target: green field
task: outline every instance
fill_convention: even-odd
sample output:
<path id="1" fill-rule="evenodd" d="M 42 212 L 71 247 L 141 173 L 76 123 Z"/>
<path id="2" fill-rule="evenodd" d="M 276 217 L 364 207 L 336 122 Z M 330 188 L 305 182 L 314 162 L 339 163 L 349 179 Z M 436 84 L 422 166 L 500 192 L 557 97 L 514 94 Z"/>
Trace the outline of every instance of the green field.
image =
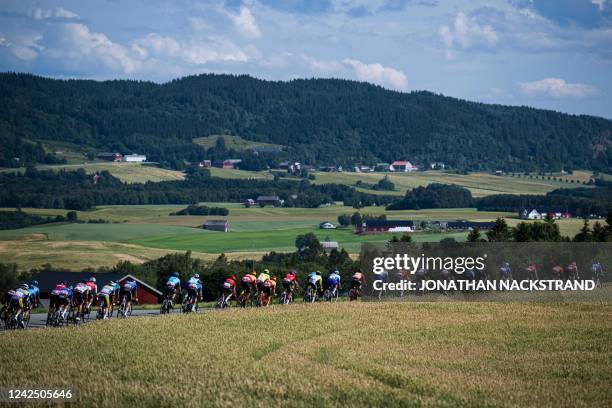
<path id="1" fill-rule="evenodd" d="M 238 151 L 242 151 L 259 147 L 267 147 L 280 149 L 284 146 L 280 145 L 253 141 L 244 139 L 238 136 L 230 135 L 212 135 L 210 136 L 193 139 L 193 143 L 200 145 L 205 149 L 208 149 L 215 146 L 219 137 L 223 137 L 227 149 Z"/>
<path id="2" fill-rule="evenodd" d="M 207 219 L 221 218 L 214 216 L 170 216 L 169 214 L 185 207 L 176 205 L 102 206 L 93 211 L 77 212 L 78 218 L 83 221 L 102 219 L 110 222 L 106 224 L 80 223 L 76 224 L 64 223 L 45 224 L 21 229 L 0 231 L 0 262 L 17 262 L 22 269 L 29 269 L 49 262 L 55 266 L 76 269 L 92 266 L 112 266 L 122 259 L 138 263 L 159 257 L 169 252 L 192 251 L 197 258 L 212 259 L 222 252 L 227 253 L 232 259 L 257 258 L 269 251 L 293 251 L 296 235 L 314 232 L 319 239 L 336 241 L 350 253 L 358 253 L 362 242 L 383 242 L 389 240 L 394 234 L 355 235 L 351 229 L 319 230 L 318 223 L 328 220 L 334 222 L 339 214 L 355 212 L 353 208 L 337 205 L 313 209 L 268 207 L 264 208 L 245 208 L 237 204 L 217 203 L 207 203 L 211 206 L 227 206 L 229 210 L 230 233 L 205 231 L 201 227 Z M 519 222 L 514 213 L 480 212 L 470 208 L 387 212 L 387 216 L 394 219 L 431 220 L 493 220 L 498 217 L 505 217 L 511 227 Z M 438 241 L 443 238 L 451 237 L 463 241 L 468 233 L 434 233 L 418 232 L 412 234 L 414 241 Z M 572 236 L 582 227 L 581 219 L 558 220 L 562 234 Z M 46 216 L 65 214 L 67 210 L 23 208 L 26 212 Z M 368 207 L 361 210 L 363 214 L 385 214 L 383 207 Z"/>
<path id="3" fill-rule="evenodd" d="M 612 403 L 609 380 L 612 376 L 612 305 L 600 303 L 390 302 L 343 302 L 336 304 L 297 305 L 264 309 L 231 310 L 194 315 L 152 316 L 92 323 L 79 327 L 2 333 L 0 387 L 37 388 L 72 388 L 79 406 L 115 407 L 202 406 L 291 406 L 300 407 L 323 406 L 474 406 L 546 406 L 565 407 L 592 406 L 609 407 Z M 18 376 L 11 368 L 17 357 L 20 369 Z M 87 356 L 85 364 L 74 355 Z"/>
<path id="4" fill-rule="evenodd" d="M 387 175 L 395 185 L 395 192 L 358 189 L 361 191 L 378 194 L 389 194 L 404 195 L 407 190 L 433 183 L 452 184 L 467 188 L 471 191 L 474 197 L 481 197 L 494 194 L 544 194 L 558 188 L 568 188 L 584 186 L 578 183 L 571 183 L 538 178 L 499 176 L 488 173 L 470 173 L 466 175 L 449 173 L 440 171 L 423 171 L 425 172 L 402 173 L 383 173 L 317 172 L 315 182 L 320 184 L 335 183 L 349 185 L 355 187 L 355 183 L 360 180 L 365 183 L 374 184 Z M 573 179 L 580 182 L 591 173 L 585 172 L 575 172 L 574 176 L 567 176 L 568 180 Z"/>

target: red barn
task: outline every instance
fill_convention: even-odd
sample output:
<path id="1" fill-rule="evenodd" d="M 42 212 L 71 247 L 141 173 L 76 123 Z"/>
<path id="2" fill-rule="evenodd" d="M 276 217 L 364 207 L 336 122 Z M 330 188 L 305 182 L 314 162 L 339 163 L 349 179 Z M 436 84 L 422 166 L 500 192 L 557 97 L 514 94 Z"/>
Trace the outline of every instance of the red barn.
<path id="1" fill-rule="evenodd" d="M 158 304 L 163 294 L 158 290 L 137 278 L 133 276 L 128 274 L 118 280 L 120 284 L 127 279 L 131 279 L 137 282 L 137 287 L 136 292 L 138 300 L 138 304 Z"/>

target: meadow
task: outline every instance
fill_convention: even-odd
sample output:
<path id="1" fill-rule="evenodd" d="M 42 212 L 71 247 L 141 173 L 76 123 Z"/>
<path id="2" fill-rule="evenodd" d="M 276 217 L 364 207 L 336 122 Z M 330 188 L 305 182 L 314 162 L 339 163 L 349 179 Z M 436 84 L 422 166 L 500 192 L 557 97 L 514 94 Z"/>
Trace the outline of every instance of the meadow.
<path id="1" fill-rule="evenodd" d="M 563 176 L 563 181 L 548 180 L 547 178 L 511 177 L 507 175 L 500 176 L 489 173 L 480 173 L 458 174 L 440 171 L 424 171 L 409 173 L 381 173 L 377 172 L 365 173 L 342 172 L 316 173 L 315 183 L 323 184 L 332 183 L 345 184 L 355 187 L 358 181 L 370 184 L 374 184 L 386 176 L 395 184 L 395 191 L 379 191 L 368 189 L 358 188 L 358 190 L 370 193 L 404 195 L 406 191 L 421 186 L 426 186 L 432 183 L 452 184 L 467 188 L 475 198 L 496 194 L 544 194 L 558 188 L 570 188 L 584 186 L 582 182 L 587 181 L 591 176 L 591 172 L 576 172 L 572 175 Z"/>
<path id="2" fill-rule="evenodd" d="M 69 388 L 75 391 L 77 405 L 102 407 L 133 406 L 145 407 L 172 406 L 348 406 L 492 406 L 609 407 L 612 403 L 609 380 L 612 376 L 612 306 L 607 303 L 387 302 L 342 302 L 335 304 L 276 306 L 265 309 L 237 309 L 193 315 L 152 316 L 93 323 L 78 327 L 8 332 L 0 335 L 0 387 L 39 388 Z M 17 373 L 11 369 L 16 357 L 21 368 Z M 84 365 L 75 355 L 88 355 Z"/>
<path id="3" fill-rule="evenodd" d="M 219 216 L 169 216 L 184 207 L 175 205 L 101 206 L 94 210 L 77 212 L 77 217 L 85 223 L 56 223 L 39 225 L 21 229 L 0 231 L 0 262 L 17 262 L 23 270 L 49 263 L 55 266 L 79 269 L 90 266 L 112 266 L 122 259 L 139 263 L 159 257 L 169 252 L 193 251 L 193 256 L 204 259 L 211 259 L 223 252 L 233 259 L 247 259 L 258 258 L 268 251 L 293 251 L 296 235 L 314 232 L 321 241 L 327 240 L 336 241 L 351 254 L 359 253 L 362 242 L 383 242 L 389 240 L 394 234 L 355 235 L 352 228 L 329 230 L 320 230 L 317 225 L 324 221 L 336 222 L 338 214 L 353 213 L 356 209 L 339 205 L 327 206 L 315 209 L 260 207 L 247 208 L 235 203 L 206 203 L 211 206 L 224 206 L 230 208 L 230 233 L 206 231 L 201 228 L 207 219 L 215 219 Z M 436 220 L 453 220 L 460 219 L 490 221 L 504 216 L 511 227 L 519 222 L 514 213 L 492 212 L 479 212 L 473 209 L 410 210 L 386 213 L 389 219 Z M 450 237 L 460 241 L 466 240 L 467 232 L 446 233 L 426 232 L 412 233 L 414 241 L 436 241 Z M 562 234 L 573 236 L 582 225 L 581 219 L 558 220 Z M 44 216 L 64 215 L 67 210 L 23 208 L 26 212 Z M 383 207 L 368 207 L 361 210 L 362 214 L 379 215 L 385 213 Z M 108 222 L 103 224 L 89 223 L 85 221 L 102 219 Z"/>

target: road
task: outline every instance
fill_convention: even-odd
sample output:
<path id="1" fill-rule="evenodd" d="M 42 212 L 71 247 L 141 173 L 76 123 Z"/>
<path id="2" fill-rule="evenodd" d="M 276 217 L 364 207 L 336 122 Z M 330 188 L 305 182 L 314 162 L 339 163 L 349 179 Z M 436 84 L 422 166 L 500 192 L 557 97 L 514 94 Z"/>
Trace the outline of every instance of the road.
<path id="1" fill-rule="evenodd" d="M 31 315 L 30 318 L 29 328 L 44 328 L 46 325 L 47 313 L 37 313 Z M 142 316 L 160 315 L 159 309 L 152 309 L 146 310 L 138 309 L 132 311 L 132 315 L 131 318 Z M 90 320 L 95 320 L 97 312 L 93 311 L 90 316 Z M 175 307 L 173 314 L 174 313 L 180 313 L 180 309 Z M 198 313 L 200 313 L 204 310 L 203 308 L 198 310 Z M 3 324 L 0 331 L 5 331 Z"/>

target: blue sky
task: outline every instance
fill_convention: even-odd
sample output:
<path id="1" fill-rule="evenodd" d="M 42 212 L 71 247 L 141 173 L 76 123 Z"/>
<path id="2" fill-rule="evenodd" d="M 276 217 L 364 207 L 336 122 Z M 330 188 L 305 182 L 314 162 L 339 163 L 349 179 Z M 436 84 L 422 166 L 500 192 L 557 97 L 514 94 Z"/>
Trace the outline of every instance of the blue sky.
<path id="1" fill-rule="evenodd" d="M 185 75 L 201 73 L 243 73 L 266 79 L 285 80 L 300 77 L 336 77 L 366 81 L 399 91 L 426 90 L 451 96 L 490 103 L 533 106 L 573 113 L 584 113 L 612 118 L 612 0 L 383 0 L 361 1 L 335 0 L 175 0 L 92 0 L 4 1 L 0 5 L 0 71 L 30 72 L 51 77 L 104 79 L 121 78 L 145 79 L 161 82 Z"/>

